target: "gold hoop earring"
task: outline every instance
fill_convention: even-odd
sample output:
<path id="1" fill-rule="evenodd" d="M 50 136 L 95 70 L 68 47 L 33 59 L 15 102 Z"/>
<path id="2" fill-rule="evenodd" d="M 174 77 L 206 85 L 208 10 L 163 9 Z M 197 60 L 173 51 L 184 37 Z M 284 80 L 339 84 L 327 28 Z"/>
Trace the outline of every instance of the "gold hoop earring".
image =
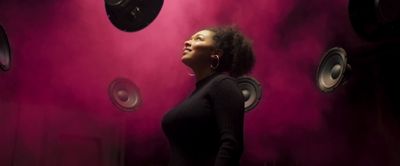
<path id="1" fill-rule="evenodd" d="M 188 73 L 187 72 L 188 76 L 194 77 L 196 75 L 193 73 Z"/>
<path id="2" fill-rule="evenodd" d="M 214 70 L 215 70 L 219 67 L 220 59 L 218 55 L 216 55 L 217 61 L 216 67 L 215 65 L 214 67 L 212 63 L 210 66 L 210 68 Z"/>

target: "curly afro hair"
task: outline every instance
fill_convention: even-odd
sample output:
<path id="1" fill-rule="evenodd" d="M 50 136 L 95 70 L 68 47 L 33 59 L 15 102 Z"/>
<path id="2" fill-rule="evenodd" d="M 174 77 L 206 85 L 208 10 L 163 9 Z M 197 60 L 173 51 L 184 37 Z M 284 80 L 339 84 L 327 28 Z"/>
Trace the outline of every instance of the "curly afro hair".
<path id="1" fill-rule="evenodd" d="M 248 73 L 251 72 L 255 62 L 254 53 L 253 55 L 252 45 L 251 41 L 244 36 L 236 27 L 232 26 L 224 26 L 220 27 L 213 27 L 205 29 L 209 30 L 215 33 L 214 37 L 215 43 L 216 41 L 215 48 L 222 50 L 223 54 L 220 58 L 220 64 L 216 70 L 222 72 L 228 72 L 231 76 L 235 77 L 239 77 Z"/>

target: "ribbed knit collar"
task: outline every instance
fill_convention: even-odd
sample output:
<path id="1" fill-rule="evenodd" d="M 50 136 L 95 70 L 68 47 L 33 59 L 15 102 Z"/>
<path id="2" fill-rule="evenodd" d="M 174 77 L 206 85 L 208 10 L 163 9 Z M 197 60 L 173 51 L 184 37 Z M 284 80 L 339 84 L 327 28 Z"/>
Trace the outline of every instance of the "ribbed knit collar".
<path id="1" fill-rule="evenodd" d="M 205 84 L 210 80 L 216 76 L 222 73 L 220 72 L 214 72 L 213 74 L 209 75 L 206 77 L 196 82 L 196 89 L 200 88 L 201 87 Z"/>

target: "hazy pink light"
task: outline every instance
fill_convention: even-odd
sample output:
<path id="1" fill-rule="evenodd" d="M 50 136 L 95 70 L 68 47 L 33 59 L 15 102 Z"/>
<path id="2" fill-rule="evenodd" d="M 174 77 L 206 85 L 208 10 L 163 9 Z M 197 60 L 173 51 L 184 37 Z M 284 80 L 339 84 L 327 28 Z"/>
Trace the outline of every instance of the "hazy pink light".
<path id="1" fill-rule="evenodd" d="M 62 117 L 72 111 L 99 122 L 111 124 L 120 119 L 128 120 L 128 144 L 131 149 L 128 158 L 134 161 L 144 162 L 156 158 L 167 158 L 168 149 L 166 140 L 159 125 L 163 114 L 180 102 L 194 87 L 194 78 L 187 75 L 191 71 L 180 62 L 183 43 L 191 34 L 203 28 L 216 25 L 235 24 L 253 40 L 257 63 L 251 75 L 261 82 L 264 96 L 256 109 L 246 114 L 245 135 L 246 150 L 243 159 L 243 165 L 261 165 L 268 160 L 276 160 L 285 153 L 304 165 L 335 165 L 337 159 L 348 160 L 347 140 L 338 132 L 330 130 L 324 117 L 327 112 L 332 111 L 330 97 L 323 96 L 317 89 L 314 82 L 314 76 L 321 55 L 332 41 L 337 33 L 348 33 L 349 25 L 346 19 L 346 0 L 330 2 L 315 0 L 241 0 L 233 2 L 226 0 L 206 0 L 200 1 L 178 0 L 166 0 L 159 16 L 147 28 L 135 33 L 122 32 L 112 26 L 106 15 L 103 1 L 93 0 L 70 0 L 66 1 L 46 1 L 41 4 L 29 1 L 17 2 L 1 2 L 0 11 L 0 23 L 4 24 L 8 31 L 15 58 L 11 73 L 0 74 L 0 79 L 7 81 L 0 83 L 0 89 L 7 89 L 11 82 L 17 84 L 12 98 L 17 101 L 21 115 L 21 138 L 32 158 L 40 158 L 42 146 L 37 144 L 45 131 L 45 125 L 51 125 L 53 121 L 44 122 L 46 117 L 60 119 L 56 124 L 61 125 L 69 122 Z M 125 77 L 135 82 L 140 89 L 144 101 L 136 113 L 119 112 L 109 101 L 107 90 L 109 83 L 116 77 Z M 331 26 L 336 23 L 346 23 L 342 25 Z M 337 30 L 339 26 L 346 30 Z M 116 115 L 116 119 L 109 118 Z"/>

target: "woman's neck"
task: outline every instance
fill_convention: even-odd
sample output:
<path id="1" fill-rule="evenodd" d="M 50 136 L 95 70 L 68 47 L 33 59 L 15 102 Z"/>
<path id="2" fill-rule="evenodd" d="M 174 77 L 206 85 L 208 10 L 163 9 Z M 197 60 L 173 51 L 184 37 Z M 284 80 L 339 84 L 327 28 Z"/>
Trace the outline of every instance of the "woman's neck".
<path id="1" fill-rule="evenodd" d="M 209 68 L 206 68 L 206 69 L 194 71 L 195 77 L 196 77 L 196 81 L 199 81 L 213 74 L 214 72 L 215 74 L 215 71 Z"/>

